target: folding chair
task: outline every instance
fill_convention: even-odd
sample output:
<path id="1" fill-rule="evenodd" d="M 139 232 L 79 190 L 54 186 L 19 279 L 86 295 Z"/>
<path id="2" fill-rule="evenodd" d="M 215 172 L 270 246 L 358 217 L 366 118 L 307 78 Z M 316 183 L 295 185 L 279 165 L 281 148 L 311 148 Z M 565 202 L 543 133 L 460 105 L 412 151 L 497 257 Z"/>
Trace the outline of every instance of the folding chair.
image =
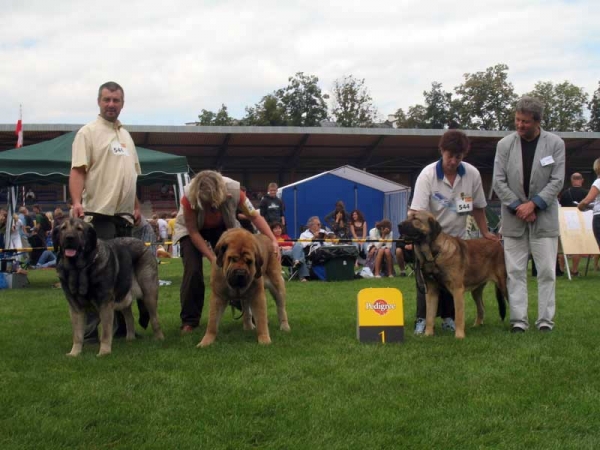
<path id="1" fill-rule="evenodd" d="M 287 281 L 290 281 L 295 277 L 298 275 L 299 269 L 294 270 L 293 266 L 294 264 L 293 258 L 289 255 L 285 254 L 284 256 L 282 253 L 281 263 L 282 267 L 286 268 L 288 273 L 287 280 L 284 275 L 284 279 Z"/>

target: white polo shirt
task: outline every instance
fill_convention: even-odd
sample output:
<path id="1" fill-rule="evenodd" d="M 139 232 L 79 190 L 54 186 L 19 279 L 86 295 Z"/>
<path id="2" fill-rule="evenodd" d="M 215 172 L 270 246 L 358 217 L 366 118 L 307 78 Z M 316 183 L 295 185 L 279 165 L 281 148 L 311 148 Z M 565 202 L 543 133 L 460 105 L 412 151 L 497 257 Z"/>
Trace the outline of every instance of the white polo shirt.
<path id="1" fill-rule="evenodd" d="M 466 234 L 466 224 L 468 214 L 458 214 L 456 204 L 465 198 L 472 198 L 473 208 L 485 208 L 487 204 L 479 171 L 473 166 L 465 162 L 460 162 L 453 187 L 443 173 L 442 159 L 423 168 L 418 177 L 415 186 L 411 209 L 421 211 L 428 211 L 434 215 L 440 224 L 444 232 L 453 236 L 464 238 Z"/>

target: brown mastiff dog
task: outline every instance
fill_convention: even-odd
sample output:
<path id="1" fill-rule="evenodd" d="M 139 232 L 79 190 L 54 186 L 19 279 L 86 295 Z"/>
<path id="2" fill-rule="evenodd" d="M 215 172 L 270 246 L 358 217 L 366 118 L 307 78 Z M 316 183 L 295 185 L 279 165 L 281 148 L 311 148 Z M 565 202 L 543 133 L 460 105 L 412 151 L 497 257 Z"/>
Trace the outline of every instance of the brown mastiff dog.
<path id="1" fill-rule="evenodd" d="M 254 329 L 253 316 L 256 323 L 258 342 L 264 344 L 271 344 L 268 326 L 265 285 L 275 299 L 281 331 L 290 331 L 285 305 L 286 299 L 285 283 L 281 273 L 281 265 L 277 254 L 273 253 L 271 241 L 267 236 L 253 234 L 243 229 L 238 228 L 226 231 L 218 241 L 215 250 L 217 261 L 212 267 L 210 282 L 211 291 L 209 318 L 206 333 L 197 347 L 205 347 L 213 343 L 216 338 L 219 323 L 223 313 L 228 305 L 241 303 L 243 314 L 243 326 L 245 330 Z"/>
<path id="2" fill-rule="evenodd" d="M 426 297 L 427 307 L 425 335 L 434 335 L 434 322 L 437 310 L 440 286 L 444 288 L 452 294 L 455 307 L 455 338 L 465 338 L 465 320 L 464 297 L 465 292 L 471 291 L 477 308 L 477 317 L 473 326 L 483 325 L 484 316 L 483 291 L 488 280 L 496 284 L 496 294 L 501 318 L 504 319 L 506 312 L 505 298 L 508 301 L 507 279 L 503 248 L 501 244 L 484 238 L 467 240 L 454 237 L 442 232 L 440 225 L 431 214 L 424 212 L 411 212 L 406 220 L 399 225 L 400 231 L 404 238 L 413 242 L 415 257 L 420 265 L 427 290 Z"/>

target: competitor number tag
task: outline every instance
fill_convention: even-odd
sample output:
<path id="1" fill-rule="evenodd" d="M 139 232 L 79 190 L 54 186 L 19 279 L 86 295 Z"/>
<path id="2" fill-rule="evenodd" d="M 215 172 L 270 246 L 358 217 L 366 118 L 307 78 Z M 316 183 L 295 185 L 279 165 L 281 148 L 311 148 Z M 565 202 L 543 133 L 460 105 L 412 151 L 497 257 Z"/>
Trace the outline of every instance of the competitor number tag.
<path id="1" fill-rule="evenodd" d="M 473 201 L 472 197 L 460 197 L 456 199 L 456 210 L 458 214 L 471 213 L 473 210 Z"/>
<path id="2" fill-rule="evenodd" d="M 115 140 L 111 142 L 111 149 L 114 155 L 119 156 L 129 156 L 129 153 L 124 144 L 119 143 L 119 142 Z"/>

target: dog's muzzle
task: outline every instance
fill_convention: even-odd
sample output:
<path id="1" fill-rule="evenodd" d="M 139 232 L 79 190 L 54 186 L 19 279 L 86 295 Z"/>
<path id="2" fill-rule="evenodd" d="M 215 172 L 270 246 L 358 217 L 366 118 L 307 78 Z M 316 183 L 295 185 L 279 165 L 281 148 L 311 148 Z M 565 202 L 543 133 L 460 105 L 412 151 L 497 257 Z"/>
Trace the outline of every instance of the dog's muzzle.
<path id="1" fill-rule="evenodd" d="M 246 270 L 240 269 L 234 269 L 229 272 L 228 277 L 228 283 L 230 287 L 240 289 L 246 288 L 250 284 L 251 280 L 250 274 Z"/>
<path id="2" fill-rule="evenodd" d="M 399 224 L 398 227 L 400 233 L 403 237 L 410 238 L 414 239 L 420 236 L 421 233 L 413 226 L 411 221 L 404 221 Z"/>
<path id="3" fill-rule="evenodd" d="M 62 246 L 63 248 L 63 252 L 66 257 L 73 257 L 77 254 L 79 247 L 79 240 L 74 236 L 68 236 L 64 237 Z"/>

